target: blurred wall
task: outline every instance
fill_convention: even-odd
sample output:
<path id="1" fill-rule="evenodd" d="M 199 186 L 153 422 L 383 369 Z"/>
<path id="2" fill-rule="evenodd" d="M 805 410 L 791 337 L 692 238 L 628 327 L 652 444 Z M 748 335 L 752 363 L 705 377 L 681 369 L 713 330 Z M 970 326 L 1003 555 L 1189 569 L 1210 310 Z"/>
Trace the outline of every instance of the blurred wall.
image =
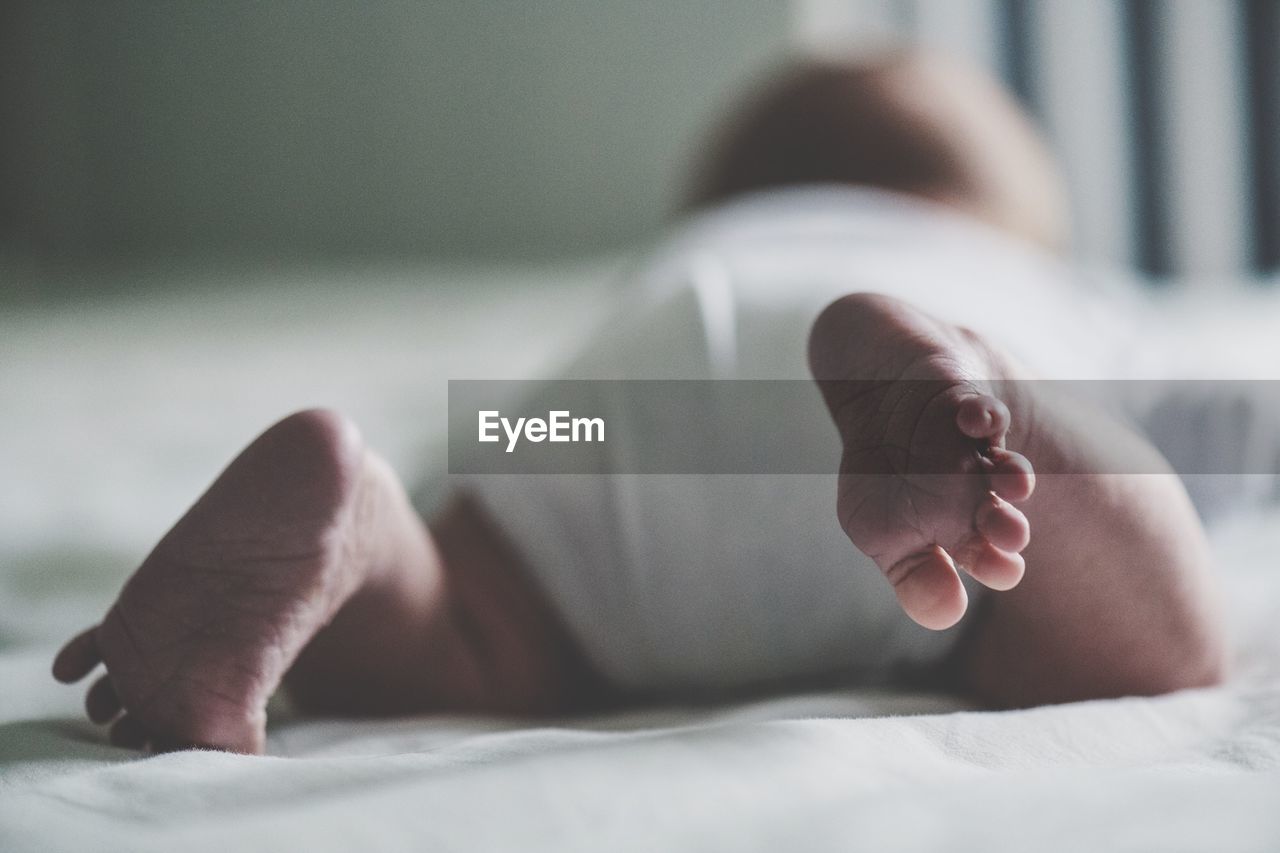
<path id="1" fill-rule="evenodd" d="M 794 0 L 798 48 L 809 51 L 847 53 L 858 44 L 921 44 L 963 54 L 1003 77 L 1041 126 L 1060 161 L 1071 192 L 1075 217 L 1073 256 L 1087 263 L 1127 267 L 1204 287 L 1233 286 L 1245 275 L 1280 271 L 1280 0 Z"/>
<path id="2" fill-rule="evenodd" d="M 493 0 L 271 0 L 4 0 L 0 88 L 0 154 L 5 158 L 0 226 L 9 249 L 59 259 L 231 255 L 319 257 L 384 254 L 519 257 L 587 252 L 635 241 L 659 225 L 675 199 L 694 143 L 730 90 L 782 52 L 788 36 L 788 5 L 774 0 Z"/>

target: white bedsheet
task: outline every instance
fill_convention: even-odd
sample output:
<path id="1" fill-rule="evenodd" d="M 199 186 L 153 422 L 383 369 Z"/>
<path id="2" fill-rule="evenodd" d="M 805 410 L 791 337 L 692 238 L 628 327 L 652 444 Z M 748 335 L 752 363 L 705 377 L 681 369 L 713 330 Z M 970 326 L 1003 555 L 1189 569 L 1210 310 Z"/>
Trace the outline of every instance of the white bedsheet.
<path id="1" fill-rule="evenodd" d="M 775 698 L 715 708 L 667 708 L 533 726 L 494 720 L 438 718 L 367 722 L 274 720 L 266 758 L 195 752 L 146 757 L 110 747 L 78 711 L 83 690 L 54 684 L 46 672 L 58 640 L 100 614 L 131 567 L 234 451 L 273 418 L 299 406 L 330 403 L 355 414 L 372 442 L 408 471 L 431 463 L 443 424 L 444 379 L 537 373 L 592 323 L 609 301 L 599 266 L 535 273 L 446 270 L 287 276 L 253 298 L 206 295 L 108 301 L 94 308 L 8 310 L 0 320 L 0 825 L 0 850 L 546 850 L 853 850 L 1278 850 L 1280 842 L 1280 510 L 1233 518 L 1213 531 L 1237 637 L 1237 672 L 1227 686 L 1158 698 L 1096 702 L 1007 713 L 973 712 L 949 698 L 851 690 Z"/>

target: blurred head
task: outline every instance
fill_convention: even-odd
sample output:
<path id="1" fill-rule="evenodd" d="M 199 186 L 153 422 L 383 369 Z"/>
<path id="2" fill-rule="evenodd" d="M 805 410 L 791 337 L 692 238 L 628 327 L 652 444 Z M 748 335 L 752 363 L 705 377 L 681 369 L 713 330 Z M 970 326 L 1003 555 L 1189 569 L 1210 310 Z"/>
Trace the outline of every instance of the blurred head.
<path id="1" fill-rule="evenodd" d="M 747 101 L 715 139 L 698 174 L 690 205 L 705 206 L 744 192 L 796 184 L 841 183 L 871 186 L 920 196 L 958 209 L 1049 248 L 1061 248 L 1069 237 L 1066 195 L 1057 167 L 1032 123 L 997 81 L 970 65 L 932 54 L 904 53 L 852 64 L 807 64 L 790 70 Z"/>

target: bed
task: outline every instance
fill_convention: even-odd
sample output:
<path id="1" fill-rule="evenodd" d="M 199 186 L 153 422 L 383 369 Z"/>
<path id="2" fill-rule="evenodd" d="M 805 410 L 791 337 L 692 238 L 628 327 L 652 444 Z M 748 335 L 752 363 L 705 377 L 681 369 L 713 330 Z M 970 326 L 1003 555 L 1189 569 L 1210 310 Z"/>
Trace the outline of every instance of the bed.
<path id="1" fill-rule="evenodd" d="M 531 377 L 552 366 L 613 302 L 608 280 L 620 261 L 605 261 L 534 269 L 455 267 L 202 272 L 193 286 L 174 293 L 165 285 L 182 271 L 132 272 L 127 294 L 87 303 L 11 306 L 0 317 L 0 756 L 0 850 L 541 850 L 1172 850 L 1269 851 L 1280 845 L 1280 508 L 1235 514 L 1212 529 L 1235 632 L 1235 668 L 1229 684 L 1156 698 L 1090 702 L 1015 712 L 983 712 L 943 695 L 848 689 L 540 723 L 438 716 L 376 721 L 307 720 L 276 713 L 264 758 L 195 751 L 148 757 L 111 747 L 79 711 L 83 689 L 56 685 L 47 671 L 59 641 L 100 615 L 131 568 L 228 458 L 266 423 L 291 409 L 318 404 L 339 406 L 363 424 L 367 438 L 404 471 L 440 464 L 447 378 Z M 1262 340 L 1280 305 L 1270 296 L 1265 312 L 1214 299 L 1224 338 Z M 1241 317 L 1256 324 L 1258 334 L 1240 332 Z M 1204 314 L 1186 304 L 1171 313 Z"/>

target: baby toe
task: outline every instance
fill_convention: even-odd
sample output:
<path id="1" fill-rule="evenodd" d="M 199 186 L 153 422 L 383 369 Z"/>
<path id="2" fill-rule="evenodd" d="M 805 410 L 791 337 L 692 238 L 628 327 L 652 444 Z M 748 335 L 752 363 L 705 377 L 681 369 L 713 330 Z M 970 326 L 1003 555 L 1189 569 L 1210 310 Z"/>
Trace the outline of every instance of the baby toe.
<path id="1" fill-rule="evenodd" d="M 1035 473 L 1030 461 L 1021 454 L 1001 448 L 990 448 L 986 454 L 987 464 L 987 480 L 991 491 L 1005 500 L 1016 502 L 1027 499 L 1033 493 L 1035 486 Z"/>
<path id="2" fill-rule="evenodd" d="M 1012 589 L 1020 582 L 1025 572 L 1025 560 L 1020 554 L 1003 550 L 988 542 L 979 546 L 963 566 L 964 570 L 977 581 L 990 589 L 1001 591 Z"/>
<path id="3" fill-rule="evenodd" d="M 1024 514 L 1015 507 L 992 492 L 980 504 L 974 516 L 975 527 L 987 542 L 1002 550 L 1016 553 L 1024 549 L 1030 541 L 1030 525 Z"/>
<path id="4" fill-rule="evenodd" d="M 1011 419 L 1010 413 L 1006 405 L 998 399 L 989 395 L 979 394 L 962 400 L 957 410 L 956 419 L 957 426 L 964 435 L 976 439 L 1002 439 L 1009 427 Z"/>
<path id="5" fill-rule="evenodd" d="M 58 652 L 52 667 L 53 676 L 59 681 L 65 683 L 72 683 L 81 679 L 94 669 L 101 660 L 101 654 L 98 648 L 96 636 L 97 626 L 84 630 L 73 638 Z"/>
<path id="6" fill-rule="evenodd" d="M 967 607 L 967 596 L 952 560 L 942 548 L 936 546 L 931 549 L 905 558 L 892 567 L 888 574 L 900 604 L 909 617 L 925 628 L 941 630 L 951 627 L 959 621 Z"/>

